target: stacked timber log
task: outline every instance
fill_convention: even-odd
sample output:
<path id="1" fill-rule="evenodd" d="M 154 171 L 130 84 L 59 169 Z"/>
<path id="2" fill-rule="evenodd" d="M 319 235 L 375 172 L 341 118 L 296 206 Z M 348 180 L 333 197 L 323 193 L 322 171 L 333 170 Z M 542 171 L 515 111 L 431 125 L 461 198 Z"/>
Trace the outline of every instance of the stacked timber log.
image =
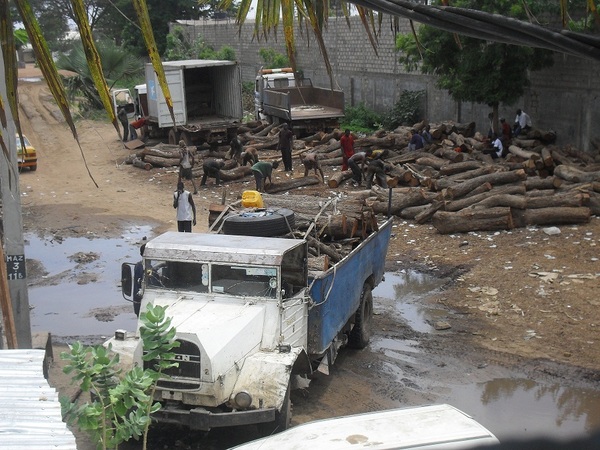
<path id="1" fill-rule="evenodd" d="M 575 224 L 588 221 L 591 215 L 600 215 L 600 144 L 594 141 L 595 153 L 584 153 L 571 146 L 561 147 L 553 144 L 555 137 L 551 131 L 535 130 L 506 144 L 507 156 L 494 159 L 485 151 L 490 145 L 471 123 L 459 124 L 451 122 L 429 124 L 433 142 L 418 151 L 408 151 L 408 144 L 412 129 L 421 129 L 426 125 L 422 122 L 411 127 L 400 127 L 392 131 L 379 131 L 370 136 L 355 136 L 355 151 L 374 150 L 387 150 L 386 165 L 392 203 L 388 205 L 389 191 L 376 186 L 369 191 L 352 190 L 336 200 L 337 208 L 345 214 L 346 219 L 325 214 L 331 237 L 349 239 L 369 221 L 360 215 L 366 210 L 376 214 L 391 214 L 420 223 L 431 223 L 441 233 L 506 230 L 518 227 Z M 324 170 L 342 165 L 342 154 L 340 145 L 341 129 L 328 133 L 321 132 L 294 140 L 293 158 L 300 158 L 307 152 L 317 153 Z M 251 147 L 256 150 L 262 160 L 274 160 L 280 157 L 277 147 L 279 127 L 254 121 L 239 128 L 239 136 L 245 150 Z M 315 197 L 268 195 L 267 206 L 287 207 L 305 216 L 308 224 L 315 213 Z M 176 165 L 172 146 L 145 148 L 136 154 L 143 164 L 157 165 L 162 162 Z M 276 182 L 270 189 L 270 194 L 283 191 L 293 194 L 296 188 L 320 184 L 316 177 L 298 177 Z M 250 168 L 229 160 L 220 177 L 226 182 L 250 176 Z M 343 187 L 351 177 L 351 171 L 329 171 L 326 185 L 332 189 Z M 228 147 L 216 150 L 198 149 L 195 176 L 201 176 L 201 160 L 208 157 L 224 157 Z M 315 223 L 314 228 L 325 229 L 323 223 Z M 305 203 L 313 208 L 304 214 Z"/>

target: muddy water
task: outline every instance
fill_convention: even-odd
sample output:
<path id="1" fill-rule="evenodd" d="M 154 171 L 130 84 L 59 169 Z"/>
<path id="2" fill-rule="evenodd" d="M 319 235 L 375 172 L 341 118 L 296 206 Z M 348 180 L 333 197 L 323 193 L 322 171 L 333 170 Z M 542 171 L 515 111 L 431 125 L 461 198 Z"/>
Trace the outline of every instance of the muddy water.
<path id="1" fill-rule="evenodd" d="M 600 429 L 600 390 L 580 389 L 562 386 L 558 384 L 548 384 L 528 379 L 517 373 L 507 374 L 500 370 L 497 378 L 493 376 L 493 370 L 487 370 L 492 376 L 487 380 L 469 381 L 472 377 L 466 363 L 463 381 L 450 380 L 438 393 L 436 403 L 448 403 L 468 413 L 494 433 L 501 441 L 510 438 L 530 438 L 540 436 L 563 438 L 575 437 L 591 433 Z M 426 339 L 428 335 L 446 332 L 435 330 L 434 324 L 448 317 L 448 311 L 424 305 L 422 301 L 424 296 L 442 286 L 445 281 L 420 273 L 408 271 L 403 273 L 387 274 L 386 279 L 374 291 L 375 303 L 386 305 L 408 326 Z M 370 347 L 374 351 L 385 354 L 391 362 L 398 361 L 396 375 L 400 381 L 405 375 L 401 368 L 408 364 L 418 367 L 421 362 L 420 338 L 403 340 L 375 337 Z"/>
<path id="2" fill-rule="evenodd" d="M 110 336 L 119 328 L 130 330 L 135 328 L 136 319 L 131 304 L 123 299 L 120 289 L 120 264 L 126 261 L 136 263 L 140 258 L 139 251 L 140 241 L 150 233 L 150 227 L 136 227 L 124 232 L 119 238 L 109 239 L 88 238 L 84 237 L 70 238 L 40 237 L 31 233 L 25 236 L 25 252 L 28 262 L 29 300 L 31 311 L 32 332 L 50 331 L 58 342 L 77 336 L 80 340 L 86 337 Z"/>
<path id="3" fill-rule="evenodd" d="M 452 312 L 426 304 L 423 299 L 446 282 L 414 271 L 386 274 L 386 280 L 374 290 L 376 314 L 390 313 L 394 320 L 413 331 L 407 339 L 378 335 L 373 336 L 371 345 L 362 354 L 365 361 L 375 361 L 378 356 L 384 358 L 382 366 L 372 365 L 378 377 L 388 379 L 387 384 L 401 386 L 396 406 L 403 407 L 429 403 L 449 403 L 468 413 L 503 440 L 510 438 L 529 438 L 541 435 L 565 438 L 592 432 L 600 427 L 600 390 L 577 389 L 528 379 L 522 374 L 502 368 L 473 369 L 472 364 L 460 361 L 454 363 L 452 376 L 439 375 L 436 359 L 429 356 L 422 343 L 433 336 L 451 331 L 436 331 L 434 324 L 448 319 Z M 30 286 L 29 297 L 32 308 L 31 318 L 33 331 L 51 331 L 57 341 L 70 341 L 87 337 L 98 342 L 119 328 L 131 330 L 135 327 L 135 318 L 130 304 L 123 299 L 120 292 L 120 266 L 123 261 L 136 262 L 139 258 L 139 244 L 144 235 L 150 237 L 150 227 L 137 227 L 126 231 L 119 238 L 109 239 L 68 238 L 62 239 L 41 238 L 36 235 L 26 235 L 26 256 L 37 269 L 28 273 Z M 211 434 L 218 443 L 204 448 L 223 448 L 223 436 Z M 331 416 L 351 413 L 337 408 L 332 407 Z M 340 363 L 343 370 L 348 369 L 354 357 Z M 336 377 L 331 376 L 329 390 L 335 390 Z M 307 421 L 320 417 L 305 413 Z M 309 403 L 320 402 L 316 395 Z M 445 361 L 451 367 L 453 362 Z M 412 394 L 404 394 L 412 389 Z"/>

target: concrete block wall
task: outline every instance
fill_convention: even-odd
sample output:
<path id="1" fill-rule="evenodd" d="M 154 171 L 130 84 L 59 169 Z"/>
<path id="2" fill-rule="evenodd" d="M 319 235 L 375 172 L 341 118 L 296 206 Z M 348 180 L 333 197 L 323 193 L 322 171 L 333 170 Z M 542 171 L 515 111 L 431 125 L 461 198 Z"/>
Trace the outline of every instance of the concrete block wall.
<path id="1" fill-rule="evenodd" d="M 362 103 L 378 112 L 385 112 L 392 108 L 404 90 L 426 90 L 424 116 L 431 121 L 454 120 L 458 122 L 475 122 L 479 131 L 487 133 L 489 106 L 472 103 L 457 104 L 447 93 L 436 88 L 434 77 L 416 72 L 406 73 L 396 56 L 394 36 L 388 21 L 383 21 L 376 54 L 358 17 L 352 17 L 348 28 L 345 18 L 331 18 L 323 37 L 334 75 L 334 87 L 344 90 L 347 106 Z M 600 63 L 556 53 L 554 67 L 531 74 L 531 85 L 522 99 L 513 105 L 500 105 L 500 114 L 512 123 L 517 108 L 521 108 L 531 116 L 535 126 L 556 131 L 559 145 L 571 144 L 584 151 L 593 151 L 589 141 L 600 136 Z M 254 21 L 248 21 L 240 31 L 234 21 L 180 21 L 179 24 L 191 39 L 201 36 L 216 49 L 226 45 L 234 49 L 242 67 L 243 81 L 252 81 L 263 62 L 258 52 L 262 48 L 271 48 L 285 55 L 285 46 L 281 28 L 266 39 L 254 39 Z M 317 42 L 310 31 L 300 31 L 296 24 L 297 67 L 318 86 L 330 86 L 322 55 Z M 409 21 L 400 19 L 400 33 L 410 33 Z"/>

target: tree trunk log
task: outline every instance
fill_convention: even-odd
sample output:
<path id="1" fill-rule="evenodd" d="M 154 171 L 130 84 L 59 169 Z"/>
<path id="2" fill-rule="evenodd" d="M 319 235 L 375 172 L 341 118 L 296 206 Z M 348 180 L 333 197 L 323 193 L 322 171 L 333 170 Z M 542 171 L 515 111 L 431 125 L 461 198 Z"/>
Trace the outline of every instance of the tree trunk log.
<path id="1" fill-rule="evenodd" d="M 527 197 L 527 209 L 535 209 L 559 207 L 580 207 L 589 204 L 590 199 L 590 195 L 586 193 L 578 193 L 576 194 L 567 193 L 563 194 L 559 194 L 551 196 L 533 197 Z"/>
<path id="2" fill-rule="evenodd" d="M 144 161 L 137 157 L 133 159 L 132 164 L 136 167 L 141 168 L 145 170 L 150 170 L 154 167 L 148 162 Z"/>
<path id="3" fill-rule="evenodd" d="M 447 164 L 440 168 L 440 176 L 450 176 L 456 174 L 462 173 L 467 171 L 474 170 L 481 168 L 482 164 L 481 162 L 473 160 L 469 160 L 467 161 L 459 162 L 451 164 Z"/>
<path id="4" fill-rule="evenodd" d="M 506 186 L 496 187 L 487 192 L 468 197 L 465 197 L 459 200 L 454 200 L 446 203 L 444 209 L 445 211 L 454 212 L 458 211 L 483 201 L 490 196 L 503 195 L 525 195 L 525 187 L 521 185 L 508 185 Z"/>
<path id="5" fill-rule="evenodd" d="M 440 190 L 451 187 L 458 186 L 465 180 L 469 180 L 477 178 L 493 173 L 497 169 L 492 165 L 487 165 L 485 166 L 480 166 L 479 168 L 455 174 L 447 177 L 434 180 L 433 187 L 436 190 Z"/>
<path id="6" fill-rule="evenodd" d="M 556 167 L 554 171 L 554 175 L 563 179 L 569 181 L 577 183 L 587 182 L 600 181 L 600 171 L 594 172 L 584 172 L 572 166 L 562 165 Z"/>
<path id="7" fill-rule="evenodd" d="M 556 189 L 560 187 L 562 183 L 562 179 L 555 177 L 548 177 L 544 178 L 536 177 L 528 177 L 525 181 L 525 186 L 528 191 L 538 189 L 542 190 L 547 189 Z"/>
<path id="8" fill-rule="evenodd" d="M 500 208 L 482 209 L 466 209 L 456 213 L 439 211 L 435 213 L 432 219 L 433 226 L 442 234 L 460 233 L 474 231 L 485 231 L 508 230 L 514 228 L 510 208 L 506 207 L 498 207 Z"/>
<path id="9" fill-rule="evenodd" d="M 521 148 L 515 145 L 510 145 L 508 149 L 510 153 L 511 153 L 526 160 L 529 159 L 536 160 L 538 160 L 542 157 L 537 153 L 533 152 L 524 150 Z"/>
<path id="10" fill-rule="evenodd" d="M 589 208 L 585 207 L 551 207 L 549 208 L 519 210 L 515 210 L 512 212 L 514 224 L 518 227 L 524 227 L 532 225 L 544 226 L 549 225 L 560 225 L 584 223 L 589 222 L 591 213 Z"/>
<path id="11" fill-rule="evenodd" d="M 453 198 L 458 198 L 462 197 L 485 182 L 489 182 L 492 186 L 502 184 L 508 184 L 523 181 L 528 177 L 524 170 L 516 170 L 518 171 L 498 172 L 481 176 L 464 182 L 458 185 L 448 188 L 447 193 Z"/>
<path id="12" fill-rule="evenodd" d="M 351 178 L 353 174 L 351 170 L 345 170 L 347 171 L 343 171 L 336 173 L 329 177 L 327 183 L 330 188 L 337 188 L 345 181 Z"/>
<path id="13" fill-rule="evenodd" d="M 308 177 L 297 178 L 290 180 L 279 182 L 269 185 L 266 190 L 270 193 L 274 193 L 286 191 L 295 189 L 301 187 L 319 184 L 322 182 L 319 178 L 312 176 L 306 176 Z"/>
<path id="14" fill-rule="evenodd" d="M 407 207 L 421 205 L 429 203 L 431 200 L 427 195 L 427 194 L 424 190 L 417 188 L 412 188 L 413 190 L 406 194 L 399 194 L 393 193 L 390 212 L 394 215 L 399 215 L 402 210 Z M 372 206 L 375 213 L 387 214 L 388 210 L 388 202 L 387 198 L 374 202 Z"/>
<path id="15" fill-rule="evenodd" d="M 179 166 L 180 162 L 180 158 L 165 158 L 156 156 L 148 155 L 144 155 L 144 161 L 149 163 L 156 167 L 168 167 Z"/>

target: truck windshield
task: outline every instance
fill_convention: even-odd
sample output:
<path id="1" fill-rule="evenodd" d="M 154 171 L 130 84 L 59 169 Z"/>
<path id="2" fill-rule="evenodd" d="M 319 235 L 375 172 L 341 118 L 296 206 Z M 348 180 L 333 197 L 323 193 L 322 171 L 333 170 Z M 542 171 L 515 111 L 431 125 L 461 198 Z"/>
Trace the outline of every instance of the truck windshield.
<path id="1" fill-rule="evenodd" d="M 176 290 L 183 290 L 199 292 L 208 292 L 208 270 L 206 264 L 190 262 L 172 261 L 145 259 L 145 270 L 146 286 L 154 288 Z"/>
<path id="2" fill-rule="evenodd" d="M 265 267 L 230 265 L 211 265 L 212 292 L 217 293 L 224 293 L 237 296 L 246 296 L 276 298 L 279 291 L 278 286 L 277 268 L 273 267 Z"/>

